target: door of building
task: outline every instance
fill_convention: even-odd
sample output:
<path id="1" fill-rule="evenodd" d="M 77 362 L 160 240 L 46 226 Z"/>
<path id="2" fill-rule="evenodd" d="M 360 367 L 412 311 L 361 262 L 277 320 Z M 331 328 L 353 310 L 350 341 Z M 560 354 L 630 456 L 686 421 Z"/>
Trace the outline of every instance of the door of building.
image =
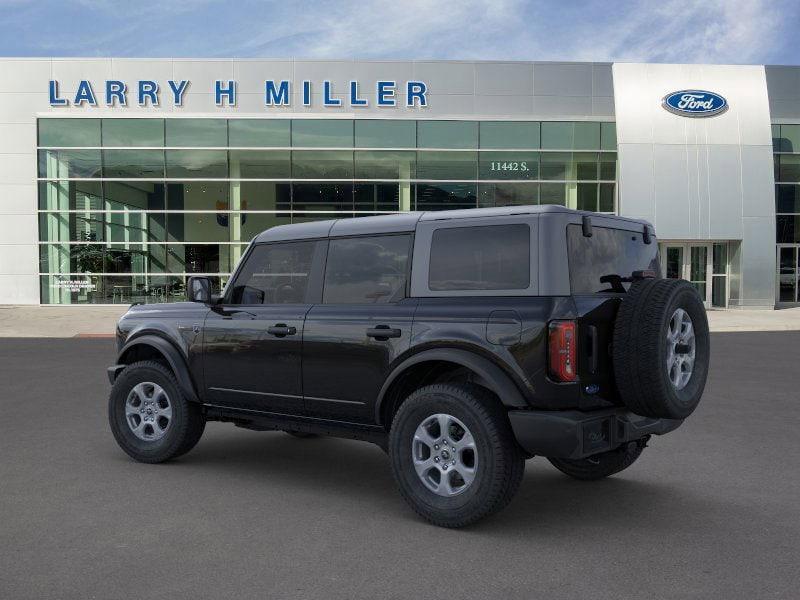
<path id="1" fill-rule="evenodd" d="M 667 278 L 684 279 L 690 282 L 698 291 L 703 299 L 706 309 L 712 305 L 712 288 L 710 284 L 712 280 L 712 243 L 695 243 L 667 242 L 661 244 L 661 253 L 662 275 Z M 719 305 L 716 300 L 713 305 Z"/>
<path id="2" fill-rule="evenodd" d="M 800 271 L 798 267 L 798 253 L 800 250 L 800 246 L 796 245 L 787 245 L 781 244 L 777 246 L 777 259 L 776 298 L 778 304 L 788 305 L 800 302 L 800 285 L 797 284 L 800 277 Z"/>

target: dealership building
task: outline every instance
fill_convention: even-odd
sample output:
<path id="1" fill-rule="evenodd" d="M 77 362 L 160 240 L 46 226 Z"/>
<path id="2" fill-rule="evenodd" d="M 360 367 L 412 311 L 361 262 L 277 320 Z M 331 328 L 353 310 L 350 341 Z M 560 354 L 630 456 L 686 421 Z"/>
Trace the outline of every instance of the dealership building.
<path id="1" fill-rule="evenodd" d="M 770 308 L 800 303 L 800 67 L 602 63 L 429 61 L 123 59 L 13 59 L 0 61 L 0 304 L 102 304 L 182 300 L 186 276 L 204 273 L 224 284 L 252 236 L 274 225 L 340 217 L 506 205 L 550 204 L 646 219 L 657 227 L 663 275 L 691 280 L 711 308 Z"/>

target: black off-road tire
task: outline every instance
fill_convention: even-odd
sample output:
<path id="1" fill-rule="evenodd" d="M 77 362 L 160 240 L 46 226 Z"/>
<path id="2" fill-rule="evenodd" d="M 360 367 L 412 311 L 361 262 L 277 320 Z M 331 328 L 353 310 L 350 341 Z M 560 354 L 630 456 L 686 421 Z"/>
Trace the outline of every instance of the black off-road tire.
<path id="1" fill-rule="evenodd" d="M 120 373 L 112 387 L 109 398 L 108 411 L 110 428 L 119 446 L 133 459 L 145 463 L 160 463 L 180 456 L 186 453 L 196 445 L 203 433 L 205 426 L 205 420 L 200 406 L 186 399 L 170 369 L 156 361 L 141 361 L 128 366 Z M 161 439 L 153 441 L 142 440 L 135 435 L 129 426 L 125 414 L 125 406 L 128 396 L 136 385 L 143 382 L 157 383 L 167 394 L 172 410 L 172 421 Z"/>
<path id="2" fill-rule="evenodd" d="M 525 460 L 512 432 L 506 413 L 496 397 L 481 387 L 456 384 L 434 384 L 418 389 L 404 401 L 393 420 L 389 440 L 389 453 L 394 477 L 402 496 L 414 511 L 434 525 L 451 528 L 467 526 L 505 507 L 518 489 L 524 473 Z M 440 496 L 427 488 L 415 471 L 412 456 L 412 444 L 416 429 L 426 418 L 439 413 L 451 415 L 462 422 L 471 433 L 475 441 L 478 457 L 474 480 L 462 493 L 448 497 Z"/>
<path id="3" fill-rule="evenodd" d="M 612 352 L 616 384 L 624 404 L 634 413 L 652 418 L 685 419 L 694 411 L 702 396 L 707 377 L 710 358 L 710 339 L 705 308 L 697 290 L 687 281 L 671 279 L 646 279 L 633 282 L 618 311 L 613 335 Z M 666 337 L 671 318 L 680 307 L 691 317 L 695 338 L 695 356 L 691 377 L 681 390 L 674 386 L 667 371 L 668 344 Z"/>
<path id="4" fill-rule="evenodd" d="M 559 470 L 569 476 L 579 480 L 588 481 L 598 480 L 618 473 L 632 465 L 639 457 L 646 446 L 646 440 L 643 439 L 625 444 L 617 449 L 581 459 L 570 459 L 548 458 L 549 462 Z"/>

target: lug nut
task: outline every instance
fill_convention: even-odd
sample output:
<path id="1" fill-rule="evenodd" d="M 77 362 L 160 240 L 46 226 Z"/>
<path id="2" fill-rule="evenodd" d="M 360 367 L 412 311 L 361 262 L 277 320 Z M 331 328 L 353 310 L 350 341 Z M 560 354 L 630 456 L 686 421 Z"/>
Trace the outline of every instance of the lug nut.
<path id="1" fill-rule="evenodd" d="M 439 445 L 438 444 L 434 444 L 434 449 L 437 450 L 439 449 Z"/>
<path id="2" fill-rule="evenodd" d="M 434 461 L 438 463 L 440 460 L 440 458 L 438 457 L 434 457 Z"/>
<path id="3" fill-rule="evenodd" d="M 456 463 L 456 462 L 454 459 L 451 463 L 454 467 Z"/>
<path id="4" fill-rule="evenodd" d="M 443 467 L 443 470 L 447 471 L 446 470 L 448 469 L 448 465 L 446 463 Z"/>
<path id="5" fill-rule="evenodd" d="M 445 445 L 449 444 L 448 443 L 448 442 L 445 438 L 442 443 Z"/>

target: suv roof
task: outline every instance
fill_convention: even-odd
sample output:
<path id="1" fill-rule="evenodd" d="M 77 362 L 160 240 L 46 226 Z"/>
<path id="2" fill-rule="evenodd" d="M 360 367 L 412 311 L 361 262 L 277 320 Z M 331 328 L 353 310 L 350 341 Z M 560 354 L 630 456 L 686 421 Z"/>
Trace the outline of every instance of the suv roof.
<path id="1" fill-rule="evenodd" d="M 385 215 L 336 219 L 276 226 L 264 231 L 254 238 L 254 243 L 295 240 L 339 236 L 410 232 L 415 230 L 417 223 L 421 221 L 436 221 L 460 219 L 486 218 L 519 215 L 551 213 L 566 213 L 580 215 L 595 216 L 651 226 L 647 221 L 571 209 L 556 205 L 522 205 L 505 207 L 417 212 L 407 212 Z"/>

